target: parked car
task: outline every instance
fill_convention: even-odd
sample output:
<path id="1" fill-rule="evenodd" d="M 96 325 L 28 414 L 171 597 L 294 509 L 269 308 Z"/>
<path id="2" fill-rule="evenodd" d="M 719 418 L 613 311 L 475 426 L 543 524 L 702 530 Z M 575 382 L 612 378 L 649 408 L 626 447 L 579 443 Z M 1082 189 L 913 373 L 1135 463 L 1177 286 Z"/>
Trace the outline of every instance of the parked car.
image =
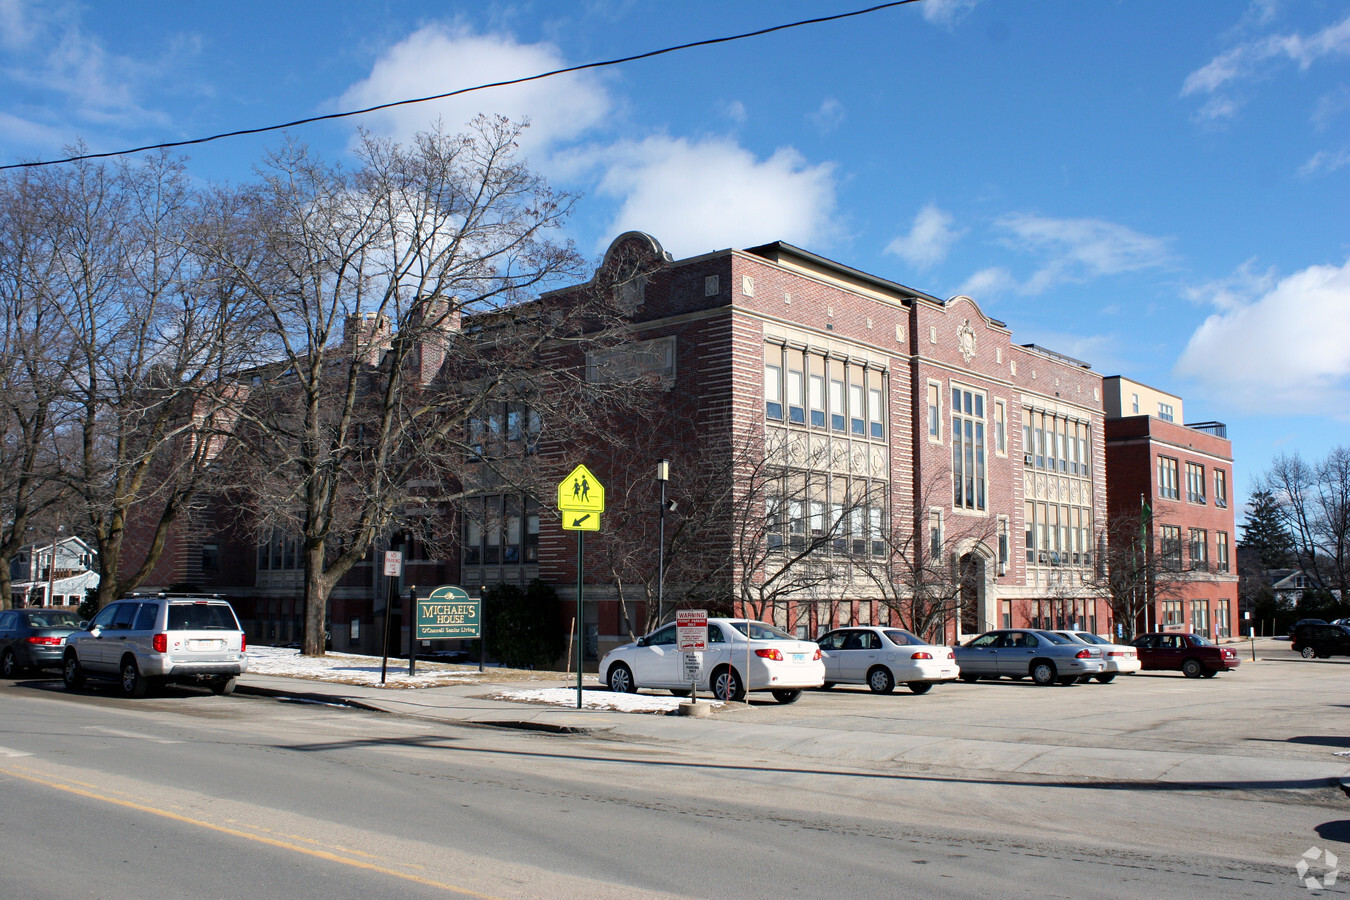
<path id="1" fill-rule="evenodd" d="M 962 680 L 973 682 L 982 677 L 1009 677 L 1015 680 L 1030 676 L 1038 685 L 1049 685 L 1058 682 L 1064 685 L 1074 684 L 1083 676 L 1094 676 L 1103 672 L 1105 667 L 1102 649 L 1073 641 L 1048 631 L 1029 629 L 1013 629 L 987 632 L 954 649 Z"/>
<path id="2" fill-rule="evenodd" d="M 797 701 L 803 689 L 820 687 L 824 682 L 825 668 L 820 648 L 813 642 L 799 639 L 763 622 L 727 618 L 709 618 L 707 646 L 694 681 L 698 690 L 706 691 L 723 700 L 742 700 L 748 691 L 770 691 L 781 704 Z M 685 654 L 678 649 L 674 622 L 641 638 L 607 652 L 600 662 L 599 677 L 612 691 L 624 693 L 644 688 L 666 689 L 677 694 L 687 693 L 692 683 L 685 670 Z"/>
<path id="3" fill-rule="evenodd" d="M 905 683 L 914 694 L 926 693 L 937 682 L 954 680 L 960 673 L 951 647 L 930 644 L 911 633 L 900 628 L 863 626 L 840 628 L 827 633 L 817 640 L 825 662 L 825 688 L 837 684 L 865 684 L 875 693 L 890 693 L 897 683 Z"/>
<path id="4" fill-rule="evenodd" d="M 238 676 L 247 670 L 246 640 L 232 606 L 224 599 L 188 596 L 129 596 L 100 610 L 84 629 L 68 634 L 62 660 L 64 683 L 72 690 L 82 687 L 88 677 L 116 679 L 124 696 L 143 697 L 152 685 L 170 682 L 203 684 L 219 695 L 233 692 Z"/>
<path id="5" fill-rule="evenodd" d="M 1118 674 L 1132 674 L 1140 671 L 1141 666 L 1136 649 L 1131 646 L 1116 644 L 1094 633 L 1081 631 L 1055 630 L 1054 633 L 1083 644 L 1099 647 L 1102 651 L 1105 664 L 1104 670 L 1092 677 L 1101 683 L 1110 683 Z"/>
<path id="6" fill-rule="evenodd" d="M 84 626 L 76 612 L 51 608 L 31 608 L 0 612 L 0 674 L 7 678 L 12 678 L 29 669 L 60 669 L 66 636 Z"/>
<path id="7" fill-rule="evenodd" d="M 1300 630 L 1308 626 L 1323 625 L 1330 624 L 1325 620 L 1318 618 L 1306 618 L 1299 620 L 1290 627 L 1288 636 L 1291 640 L 1295 640 Z"/>
<path id="8" fill-rule="evenodd" d="M 1231 648 L 1220 647 L 1201 635 L 1191 633 L 1169 632 L 1165 633 L 1147 633 L 1135 639 L 1132 644 L 1137 650 L 1144 670 L 1180 670 L 1188 677 L 1213 677 L 1221 671 L 1237 668 L 1240 664 L 1236 651 Z"/>
<path id="9" fill-rule="evenodd" d="M 1306 659 L 1316 658 L 1327 658 L 1333 655 L 1350 655 L 1350 627 L 1335 624 L 1309 625 L 1299 629 L 1292 641 L 1292 649 Z"/>

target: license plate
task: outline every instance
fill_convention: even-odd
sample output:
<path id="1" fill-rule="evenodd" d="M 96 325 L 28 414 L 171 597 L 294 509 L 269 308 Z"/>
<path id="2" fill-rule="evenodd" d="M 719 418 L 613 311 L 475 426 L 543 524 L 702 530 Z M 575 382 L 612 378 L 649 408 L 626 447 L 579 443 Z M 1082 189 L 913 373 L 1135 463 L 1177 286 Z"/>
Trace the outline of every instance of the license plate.
<path id="1" fill-rule="evenodd" d="M 794 663 L 806 663 L 806 653 L 793 653 L 792 658 Z"/>
<path id="2" fill-rule="evenodd" d="M 212 651 L 222 649 L 224 645 L 224 640 L 193 639 L 188 641 L 187 649 L 193 651 Z"/>

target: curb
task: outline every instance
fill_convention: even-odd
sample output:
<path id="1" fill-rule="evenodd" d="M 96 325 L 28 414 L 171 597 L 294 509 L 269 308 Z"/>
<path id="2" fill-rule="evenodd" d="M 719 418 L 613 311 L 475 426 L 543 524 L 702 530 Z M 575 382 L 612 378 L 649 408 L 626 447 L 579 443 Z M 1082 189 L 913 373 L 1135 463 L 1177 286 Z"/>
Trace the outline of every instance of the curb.
<path id="1" fill-rule="evenodd" d="M 339 706 L 373 712 L 386 712 L 382 708 L 342 695 L 289 691 L 251 685 L 237 684 L 234 693 L 300 702 Z"/>

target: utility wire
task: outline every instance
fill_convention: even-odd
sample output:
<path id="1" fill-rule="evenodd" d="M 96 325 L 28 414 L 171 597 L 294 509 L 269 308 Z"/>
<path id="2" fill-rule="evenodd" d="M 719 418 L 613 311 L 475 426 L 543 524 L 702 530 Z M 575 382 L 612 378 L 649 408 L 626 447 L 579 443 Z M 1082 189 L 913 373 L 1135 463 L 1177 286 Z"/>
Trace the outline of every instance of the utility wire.
<path id="1" fill-rule="evenodd" d="M 872 7 L 826 16 L 796 21 L 740 34 L 696 41 L 620 58 L 577 65 L 525 77 L 474 86 L 425 97 L 396 101 L 360 109 L 303 118 L 286 123 L 221 133 L 205 137 L 153 144 L 124 150 L 76 155 L 60 159 L 0 165 L 0 171 L 54 165 L 86 160 L 123 156 L 151 150 L 173 148 L 205 143 L 232 137 L 270 132 L 318 122 L 357 116 L 391 108 L 443 99 L 488 89 L 526 83 L 565 74 L 641 60 L 679 51 L 745 39 L 803 26 L 819 24 L 863 15 L 920 1 L 916 0 L 893 0 Z"/>

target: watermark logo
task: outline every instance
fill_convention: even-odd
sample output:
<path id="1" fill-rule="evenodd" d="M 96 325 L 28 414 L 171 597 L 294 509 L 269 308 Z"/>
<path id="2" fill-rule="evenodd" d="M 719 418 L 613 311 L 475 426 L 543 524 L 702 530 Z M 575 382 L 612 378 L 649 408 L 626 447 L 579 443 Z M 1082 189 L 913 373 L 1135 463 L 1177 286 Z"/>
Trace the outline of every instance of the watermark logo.
<path id="1" fill-rule="evenodd" d="M 1336 883 L 1339 873 L 1337 856 L 1329 849 L 1322 851 L 1314 846 L 1304 852 L 1295 867 L 1298 877 L 1307 889 L 1313 891 L 1333 887 Z M 1316 876 L 1316 871 L 1322 871 L 1321 877 Z"/>

